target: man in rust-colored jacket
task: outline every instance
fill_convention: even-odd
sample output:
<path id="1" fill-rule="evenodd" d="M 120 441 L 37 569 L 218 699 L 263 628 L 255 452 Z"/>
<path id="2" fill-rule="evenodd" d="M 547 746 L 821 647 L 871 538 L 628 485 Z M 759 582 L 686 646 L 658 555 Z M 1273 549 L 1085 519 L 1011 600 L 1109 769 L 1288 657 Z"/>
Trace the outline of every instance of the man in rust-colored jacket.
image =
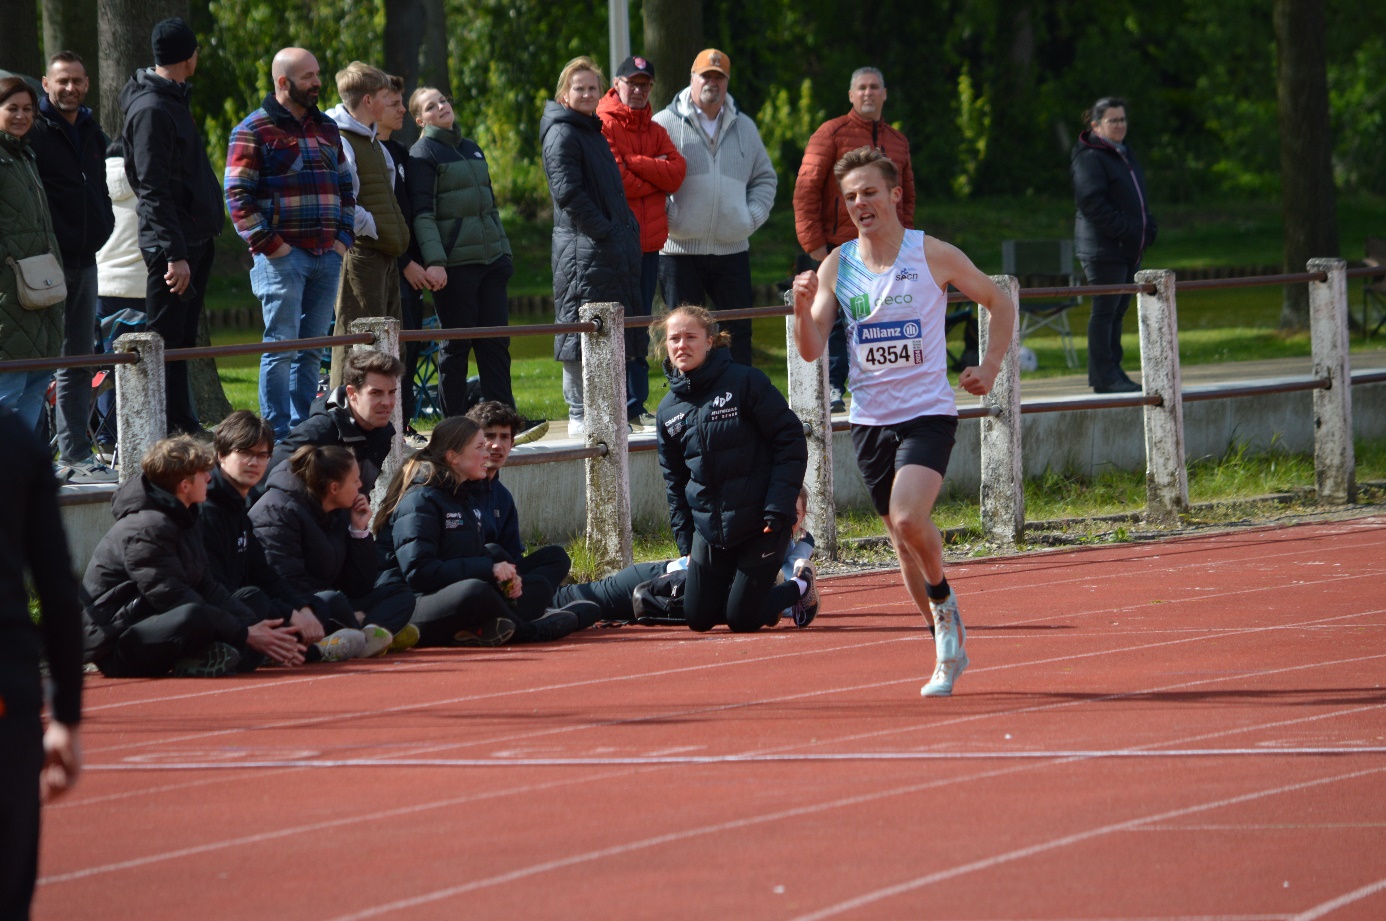
<path id="1" fill-rule="evenodd" d="M 899 219 L 906 228 L 914 228 L 915 190 L 908 138 L 883 120 L 882 113 L 887 94 L 883 74 L 874 67 L 861 67 L 853 73 L 849 87 L 850 112 L 821 124 L 808 141 L 796 182 L 793 197 L 797 238 L 803 249 L 813 261 L 812 269 L 833 249 L 858 235 L 833 174 L 833 166 L 847 152 L 865 146 L 879 148 L 895 163 L 900 173 L 902 197 L 896 208 Z M 829 342 L 829 374 L 834 412 L 846 411 L 841 399 L 848 371 L 845 330 L 839 317 Z"/>
<path id="2" fill-rule="evenodd" d="M 613 86 L 600 101 L 597 112 L 602 124 L 602 130 L 619 168 L 627 201 L 640 226 L 642 260 L 640 290 L 642 315 L 651 314 L 658 274 L 659 252 L 668 238 L 667 196 L 679 190 L 686 174 L 687 162 L 670 138 L 665 128 L 653 120 L 653 109 L 649 103 L 655 74 L 653 62 L 639 56 L 630 56 L 620 66 Z M 647 354 L 649 339 L 648 329 L 644 327 L 626 330 L 628 418 L 633 431 L 642 431 L 655 421 L 644 404 L 649 395 Z"/>

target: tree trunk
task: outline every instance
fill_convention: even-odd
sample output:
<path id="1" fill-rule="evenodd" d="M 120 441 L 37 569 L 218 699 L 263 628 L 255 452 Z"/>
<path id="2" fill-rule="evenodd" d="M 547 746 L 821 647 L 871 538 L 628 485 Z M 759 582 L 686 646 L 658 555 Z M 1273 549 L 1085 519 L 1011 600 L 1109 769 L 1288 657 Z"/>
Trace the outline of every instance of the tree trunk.
<path id="1" fill-rule="evenodd" d="M 1339 255 L 1326 71 L 1325 14 L 1321 0 L 1275 0 L 1273 11 L 1278 67 L 1277 88 L 1284 226 L 1284 271 L 1304 272 L 1308 258 Z M 1308 291 L 1305 285 L 1286 285 L 1279 327 L 1284 330 L 1301 330 L 1309 327 Z"/>
<path id="2" fill-rule="evenodd" d="M 38 10 L 36 4 L 27 0 L 6 5 L 4 26 L 0 30 L 0 66 L 15 74 L 37 78 L 44 73 L 44 65 L 40 44 Z"/>
<path id="3" fill-rule="evenodd" d="M 221 384 L 214 358 L 192 360 L 189 367 L 189 382 L 200 422 L 205 427 L 210 427 L 225 418 L 233 410 Z M 211 346 L 208 318 L 205 309 L 200 316 L 196 345 L 201 346 Z"/>
<path id="4" fill-rule="evenodd" d="M 175 16 L 189 18 L 188 0 L 98 0 L 99 72 L 101 78 L 98 109 L 101 123 L 107 134 L 112 137 L 119 135 L 123 126 L 123 115 L 120 110 L 119 97 L 121 89 L 138 68 L 152 66 L 153 62 L 150 40 L 153 26 L 163 19 Z"/>
<path id="5" fill-rule="evenodd" d="M 91 0 L 43 0 L 43 23 L 45 59 L 64 49 L 73 51 L 82 57 L 91 88 L 98 90 L 89 94 L 86 104 L 92 108 L 100 121 L 99 100 L 99 56 L 96 3 Z"/>
<path id="6" fill-rule="evenodd" d="M 420 84 L 431 86 L 439 90 L 446 96 L 452 96 L 448 55 L 446 7 L 445 0 L 422 0 L 426 25 L 423 37 L 423 46 L 419 69 Z"/>
<path id="7" fill-rule="evenodd" d="M 643 23 L 644 55 L 655 63 L 657 78 L 650 104 L 657 110 L 664 108 L 688 83 L 688 74 L 697 55 L 705 46 L 702 10 L 702 4 L 685 0 L 643 0 Z"/>
<path id="8" fill-rule="evenodd" d="M 406 104 L 411 93 L 419 84 L 421 46 L 426 27 L 424 0 L 385 0 L 384 52 L 384 68 L 387 72 L 402 77 L 404 81 L 404 96 Z M 410 116 L 406 116 L 403 128 L 393 134 L 392 138 L 408 148 L 417 137 L 417 127 Z"/>

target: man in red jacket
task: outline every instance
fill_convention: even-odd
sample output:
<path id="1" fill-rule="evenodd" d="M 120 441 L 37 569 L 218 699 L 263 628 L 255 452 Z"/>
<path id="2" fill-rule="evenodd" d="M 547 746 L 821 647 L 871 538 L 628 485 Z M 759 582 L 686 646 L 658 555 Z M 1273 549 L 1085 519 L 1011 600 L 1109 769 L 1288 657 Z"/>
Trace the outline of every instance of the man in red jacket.
<path id="1" fill-rule="evenodd" d="M 809 140 L 796 181 L 793 198 L 797 238 L 813 263 L 802 268 L 814 269 L 832 249 L 858 236 L 833 173 L 834 166 L 845 153 L 868 145 L 882 150 L 899 169 L 902 195 L 897 204 L 897 217 L 906 228 L 914 228 L 915 192 L 908 138 L 883 120 L 882 113 L 887 94 L 882 72 L 874 67 L 861 67 L 852 74 L 849 91 L 850 112 L 821 124 Z M 842 398 L 848 373 L 848 360 L 843 322 L 839 315 L 829 342 L 829 376 L 833 413 L 846 411 Z"/>
<path id="2" fill-rule="evenodd" d="M 639 223 L 641 234 L 641 316 L 651 314 L 658 273 L 659 253 L 668 236 L 666 197 L 679 189 L 686 175 L 686 162 L 664 128 L 654 121 L 649 101 L 655 77 L 654 64 L 645 57 L 630 56 L 619 66 L 614 84 L 600 102 L 597 111 L 606 138 L 620 170 L 626 198 Z M 647 354 L 649 340 L 648 329 L 643 327 L 626 331 L 628 419 L 634 432 L 654 426 L 654 418 L 644 404 L 649 395 Z"/>

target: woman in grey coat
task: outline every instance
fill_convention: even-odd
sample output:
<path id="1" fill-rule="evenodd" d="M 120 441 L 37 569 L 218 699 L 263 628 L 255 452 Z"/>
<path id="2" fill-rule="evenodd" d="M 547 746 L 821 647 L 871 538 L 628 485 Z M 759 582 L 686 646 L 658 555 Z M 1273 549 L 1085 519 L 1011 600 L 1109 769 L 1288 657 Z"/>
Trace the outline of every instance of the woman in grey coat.
<path id="1" fill-rule="evenodd" d="M 584 56 L 571 60 L 561 72 L 554 100 L 546 103 L 540 127 L 543 161 L 554 207 L 552 260 L 556 323 L 578 322 L 581 304 L 596 302 L 620 302 L 627 311 L 639 305 L 640 253 L 638 224 L 626 200 L 620 173 L 595 112 L 604 90 L 602 74 L 593 60 Z M 563 393 L 569 409 L 569 435 L 585 434 L 580 339 L 576 332 L 555 336 L 555 359 L 563 363 Z"/>

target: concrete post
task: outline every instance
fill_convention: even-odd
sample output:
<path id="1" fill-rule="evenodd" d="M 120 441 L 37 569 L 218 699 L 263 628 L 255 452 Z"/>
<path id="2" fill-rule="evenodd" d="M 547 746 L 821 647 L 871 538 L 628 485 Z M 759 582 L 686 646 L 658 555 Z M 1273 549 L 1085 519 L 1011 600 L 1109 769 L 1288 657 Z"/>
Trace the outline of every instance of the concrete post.
<path id="1" fill-rule="evenodd" d="M 368 333 L 374 336 L 374 343 L 353 345 L 344 355 L 362 349 L 372 349 L 388 353 L 397 358 L 401 357 L 399 337 L 400 321 L 385 317 L 369 317 L 355 320 L 351 323 L 349 334 Z M 403 462 L 403 418 L 402 413 L 403 399 L 398 398 L 390 419 L 395 432 L 390 451 L 383 463 L 379 477 L 370 497 L 372 508 L 378 508 L 383 502 L 389 483 Z M 407 375 L 399 381 L 401 389 L 412 384 Z"/>
<path id="2" fill-rule="evenodd" d="M 119 479 L 123 481 L 141 473 L 140 463 L 146 452 L 167 434 L 166 369 L 164 359 L 164 340 L 159 334 L 152 332 L 127 333 L 117 339 L 113 347 L 115 352 L 130 352 L 139 356 L 139 363 L 115 365 Z"/>
<path id="3" fill-rule="evenodd" d="M 1019 283 L 1017 277 L 1000 275 L 991 277 L 1017 308 L 1007 351 L 991 393 L 980 399 L 983 405 L 998 408 L 999 414 L 980 419 L 980 458 L 981 470 L 980 507 L 983 529 L 990 541 L 1004 547 L 1012 547 L 1024 537 L 1025 505 L 1022 456 L 1019 365 Z M 985 355 L 988 347 L 990 311 L 978 304 L 979 355 Z"/>
<path id="4" fill-rule="evenodd" d="M 790 407 L 807 426 L 808 462 L 805 479 L 808 494 L 806 527 L 814 536 L 818 553 L 827 559 L 836 559 L 838 554 L 833 463 L 833 439 L 827 357 L 826 352 L 813 362 L 804 362 L 798 354 L 793 315 L 786 317 L 788 400 Z"/>
<path id="5" fill-rule="evenodd" d="M 1178 348 L 1175 273 L 1169 270 L 1149 270 L 1136 273 L 1136 283 L 1156 285 L 1156 294 L 1138 294 L 1142 377 L 1144 394 L 1161 396 L 1161 405 L 1144 407 L 1147 485 L 1147 520 L 1166 525 L 1178 524 L 1181 513 L 1188 509 L 1188 493 L 1182 409 L 1182 388 Z"/>
<path id="6" fill-rule="evenodd" d="M 1344 260 L 1319 258 L 1309 260 L 1307 270 L 1311 272 L 1326 272 L 1327 281 L 1309 283 L 1311 331 L 1314 377 L 1329 379 L 1329 388 L 1312 391 L 1315 425 L 1315 463 L 1317 496 L 1320 503 L 1349 504 L 1356 500 L 1349 346 L 1349 313 Z"/>
<path id="7" fill-rule="evenodd" d="M 620 303 L 588 303 L 579 308 L 579 321 L 599 323 L 596 333 L 583 333 L 581 343 L 585 437 L 587 446 L 606 445 L 606 455 L 586 459 L 587 547 L 598 575 L 608 575 L 632 563 L 632 547 L 625 356 L 624 313 Z"/>

